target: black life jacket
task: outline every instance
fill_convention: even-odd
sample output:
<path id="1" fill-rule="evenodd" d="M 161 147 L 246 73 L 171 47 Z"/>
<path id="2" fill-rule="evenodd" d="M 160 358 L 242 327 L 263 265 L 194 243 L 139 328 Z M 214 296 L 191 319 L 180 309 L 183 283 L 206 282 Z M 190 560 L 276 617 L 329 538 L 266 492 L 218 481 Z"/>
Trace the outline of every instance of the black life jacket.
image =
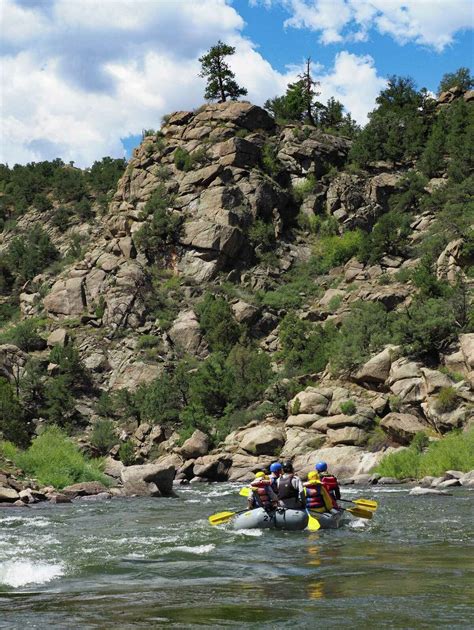
<path id="1" fill-rule="evenodd" d="M 292 485 L 293 475 L 288 477 L 281 477 L 279 482 L 278 491 L 278 498 L 282 500 L 293 498 L 298 498 L 299 493 L 297 489 Z"/>

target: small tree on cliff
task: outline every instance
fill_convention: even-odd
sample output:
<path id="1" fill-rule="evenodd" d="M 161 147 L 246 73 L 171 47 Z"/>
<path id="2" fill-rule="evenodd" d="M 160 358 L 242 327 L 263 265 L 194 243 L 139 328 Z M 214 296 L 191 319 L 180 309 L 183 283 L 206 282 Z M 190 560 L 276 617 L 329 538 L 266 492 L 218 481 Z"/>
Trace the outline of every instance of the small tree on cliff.
<path id="1" fill-rule="evenodd" d="M 235 53 L 235 47 L 229 46 L 220 41 L 216 45 L 211 47 L 208 53 L 203 56 L 199 59 L 202 69 L 199 76 L 207 78 L 207 83 L 204 97 L 209 100 L 218 100 L 218 102 L 224 102 L 229 98 L 236 101 L 239 96 L 247 95 L 247 90 L 239 86 L 235 80 L 235 75 L 229 67 L 224 58 Z"/>

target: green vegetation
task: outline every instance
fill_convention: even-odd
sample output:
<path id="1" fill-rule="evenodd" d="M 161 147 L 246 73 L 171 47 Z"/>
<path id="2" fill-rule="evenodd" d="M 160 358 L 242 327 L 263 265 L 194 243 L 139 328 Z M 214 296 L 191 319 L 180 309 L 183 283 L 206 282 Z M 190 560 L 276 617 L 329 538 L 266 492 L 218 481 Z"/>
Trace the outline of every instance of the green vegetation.
<path id="1" fill-rule="evenodd" d="M 45 340 L 38 334 L 44 324 L 41 319 L 31 318 L 17 323 L 3 331 L 0 335 L 0 343 L 10 343 L 16 345 L 22 350 L 27 352 L 29 351 L 42 350 L 45 346 Z"/>
<path id="2" fill-rule="evenodd" d="M 111 420 L 105 419 L 100 419 L 95 422 L 91 435 L 90 440 L 91 445 L 95 448 L 100 455 L 106 455 L 108 452 L 118 441 L 115 431 L 115 425 Z"/>
<path id="3" fill-rule="evenodd" d="M 163 256 L 167 249 L 178 240 L 181 232 L 183 220 L 182 216 L 172 211 L 170 207 L 172 200 L 166 192 L 164 185 L 160 184 L 146 203 L 144 211 L 144 217 L 152 216 L 151 221 L 147 221 L 137 232 L 134 239 L 138 247 L 144 250 L 149 260 L 156 262 Z"/>
<path id="4" fill-rule="evenodd" d="M 228 354 L 233 346 L 237 343 L 241 333 L 241 329 L 233 317 L 232 312 L 228 303 L 224 298 L 217 297 L 211 293 L 207 293 L 202 301 L 197 308 L 197 312 L 201 329 L 210 347 L 213 352 L 221 352 Z"/>
<path id="5" fill-rule="evenodd" d="M 465 67 L 461 67 L 454 72 L 444 74 L 440 82 L 438 89 L 438 94 L 454 87 L 458 87 L 464 91 L 472 89 L 474 86 L 474 79 L 471 74 L 469 69 Z"/>
<path id="6" fill-rule="evenodd" d="M 68 485 L 83 481 L 100 481 L 107 485 L 107 478 L 102 471 L 102 463 L 98 460 L 90 460 L 84 456 L 76 445 L 62 430 L 55 426 L 51 426 L 43 431 L 40 436 L 36 437 L 26 451 L 17 450 L 11 443 L 0 443 L 1 452 L 29 475 L 37 478 L 39 483 L 46 486 L 50 485 L 60 489 Z"/>
<path id="7" fill-rule="evenodd" d="M 438 441 L 430 442 L 425 450 L 426 440 L 414 440 L 409 447 L 401 451 L 385 456 L 377 468 L 377 472 L 384 476 L 395 477 L 399 479 L 408 478 L 420 478 L 424 476 L 439 476 L 448 470 L 471 471 L 474 467 L 474 430 L 462 433 L 455 430 Z"/>
<path id="8" fill-rule="evenodd" d="M 356 413 L 357 407 L 355 403 L 352 400 L 348 400 L 343 402 L 340 404 L 340 409 L 343 414 L 348 415 L 352 415 Z"/>
<path id="9" fill-rule="evenodd" d="M 438 394 L 437 399 L 435 404 L 437 412 L 444 413 L 451 411 L 455 409 L 458 403 L 458 395 L 456 391 L 452 386 L 446 386 L 441 388 Z"/>

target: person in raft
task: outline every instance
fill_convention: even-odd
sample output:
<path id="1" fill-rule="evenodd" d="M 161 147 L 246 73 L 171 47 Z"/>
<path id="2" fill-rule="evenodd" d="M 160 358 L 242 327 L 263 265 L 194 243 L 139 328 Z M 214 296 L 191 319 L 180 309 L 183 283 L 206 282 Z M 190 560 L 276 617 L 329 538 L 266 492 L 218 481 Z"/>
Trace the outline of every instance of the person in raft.
<path id="1" fill-rule="evenodd" d="M 279 505 L 282 507 L 292 509 L 302 509 L 305 503 L 304 488 L 301 480 L 294 472 L 293 466 L 291 462 L 286 462 L 282 464 L 283 475 L 278 479 L 278 493 Z"/>
<path id="2" fill-rule="evenodd" d="M 337 500 L 341 499 L 341 494 L 340 489 L 337 478 L 333 475 L 328 472 L 328 468 L 327 463 L 323 461 L 320 461 L 315 464 L 315 471 L 317 471 L 321 480 L 321 482 L 324 486 L 329 494 L 333 502 L 333 507 L 338 508 Z"/>
<path id="3" fill-rule="evenodd" d="M 303 484 L 305 496 L 305 505 L 306 509 L 323 513 L 324 512 L 331 512 L 334 508 L 332 499 L 321 481 L 317 471 L 311 471 L 308 475 L 308 481 Z"/>
<path id="4" fill-rule="evenodd" d="M 251 492 L 248 498 L 248 509 L 250 510 L 255 508 L 262 507 L 267 511 L 277 508 L 278 498 L 274 491 L 273 491 L 270 479 L 266 476 L 264 472 L 260 471 L 255 474 L 255 480 L 249 485 Z"/>
<path id="5" fill-rule="evenodd" d="M 273 462 L 269 467 L 270 473 L 269 477 L 273 491 L 276 493 L 278 492 L 278 481 L 282 473 L 282 464 L 278 462 Z"/>

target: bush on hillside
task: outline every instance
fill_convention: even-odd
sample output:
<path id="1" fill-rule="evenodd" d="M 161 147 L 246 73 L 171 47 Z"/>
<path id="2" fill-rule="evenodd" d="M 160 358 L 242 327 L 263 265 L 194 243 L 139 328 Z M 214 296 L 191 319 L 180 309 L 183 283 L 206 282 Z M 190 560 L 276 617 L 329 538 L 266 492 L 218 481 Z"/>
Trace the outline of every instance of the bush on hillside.
<path id="1" fill-rule="evenodd" d="M 23 409 L 19 401 L 14 389 L 10 383 L 4 379 L 0 377 L 0 437 L 13 443 L 20 446 L 24 446 L 28 441 L 27 423 Z"/>
<path id="2" fill-rule="evenodd" d="M 118 440 L 115 431 L 115 426 L 112 421 L 105 419 L 101 419 L 96 421 L 93 427 L 90 439 L 90 443 L 97 451 L 101 455 L 106 455 L 111 448 L 116 444 Z"/>
<path id="3" fill-rule="evenodd" d="M 36 275 L 43 271 L 48 265 L 59 258 L 59 252 L 52 243 L 47 233 L 37 224 L 27 232 L 21 236 L 14 238 L 9 245 L 6 254 L 6 261 L 13 275 L 20 284 L 32 279 Z"/>
<path id="4" fill-rule="evenodd" d="M 33 318 L 21 321 L 10 327 L 0 334 L 0 343 L 11 343 L 18 346 L 22 351 L 29 352 L 43 349 L 46 344 L 45 340 L 38 334 L 41 327 L 41 322 L 37 319 Z"/>
<path id="5" fill-rule="evenodd" d="M 228 303 L 224 298 L 218 297 L 210 293 L 206 293 L 203 300 L 198 305 L 196 310 L 199 318 L 200 327 L 212 351 L 228 354 L 233 346 L 237 343 L 242 330 L 238 323 L 234 319 L 232 312 Z"/>
<path id="6" fill-rule="evenodd" d="M 457 470 L 467 472 L 474 469 L 474 429 L 467 432 L 454 431 L 436 442 L 430 442 L 426 449 L 421 450 L 416 443 L 405 449 L 388 455 L 383 458 L 376 470 L 379 474 L 400 479 L 413 477 L 418 478 L 425 476 L 440 476 L 448 470 Z"/>
<path id="7" fill-rule="evenodd" d="M 21 468 L 29 475 L 37 479 L 40 484 L 46 486 L 51 485 L 59 489 L 71 484 L 84 481 L 99 481 L 108 486 L 107 478 L 102 471 L 102 462 L 95 460 L 90 460 L 84 456 L 74 442 L 60 429 L 56 426 L 52 426 L 45 429 L 38 437 L 34 439 L 30 447 L 26 451 L 10 450 L 14 463 Z"/>

